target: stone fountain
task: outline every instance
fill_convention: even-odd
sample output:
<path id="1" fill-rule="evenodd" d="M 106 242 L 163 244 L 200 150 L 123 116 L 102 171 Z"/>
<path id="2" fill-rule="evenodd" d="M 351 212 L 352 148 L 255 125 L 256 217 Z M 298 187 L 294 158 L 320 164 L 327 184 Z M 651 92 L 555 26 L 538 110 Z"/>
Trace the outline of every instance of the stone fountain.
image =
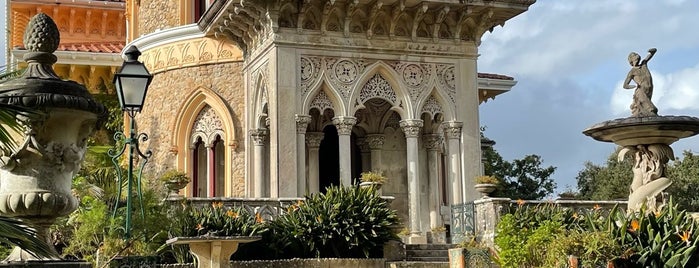
<path id="1" fill-rule="evenodd" d="M 645 204 L 649 209 L 654 209 L 664 201 L 662 193 L 672 182 L 665 174 L 667 162 L 674 159 L 674 154 L 670 145 L 680 139 L 696 135 L 699 131 L 699 118 L 687 116 L 661 116 L 657 114 L 658 110 L 651 100 L 653 91 L 653 84 L 651 75 L 647 65 L 656 52 L 656 48 L 650 48 L 646 57 L 642 60 L 639 54 L 632 52 L 628 58 L 631 68 L 623 85 L 624 89 L 634 89 L 633 101 L 630 108 L 632 113 L 630 117 L 606 121 L 593 125 L 582 132 L 598 141 L 612 142 L 622 147 L 618 154 L 619 161 L 623 160 L 628 154 L 634 157 L 633 178 L 631 185 L 628 206 L 629 211 L 637 211 Z"/>
<path id="2" fill-rule="evenodd" d="M 33 225 L 41 238 L 48 242 L 48 228 L 58 217 L 68 215 L 76 209 L 78 204 L 71 191 L 71 181 L 84 159 L 87 139 L 106 115 L 105 107 L 93 99 L 84 86 L 72 81 L 63 81 L 55 73 L 52 66 L 58 59 L 53 53 L 58 47 L 60 38 L 58 28 L 51 18 L 40 12 L 30 20 L 24 36 L 24 46 L 29 52 L 25 54 L 24 59 L 27 63 L 27 68 L 21 77 L 0 84 L 0 103 L 22 107 L 36 112 L 35 116 L 20 116 L 17 120 L 23 125 L 24 133 L 14 133 L 13 138 L 18 146 L 11 152 L 3 153 L 0 168 L 0 214 L 7 216 L 20 218 Z M 16 248 L 5 261 L 23 261 L 36 259 L 33 255 Z"/>

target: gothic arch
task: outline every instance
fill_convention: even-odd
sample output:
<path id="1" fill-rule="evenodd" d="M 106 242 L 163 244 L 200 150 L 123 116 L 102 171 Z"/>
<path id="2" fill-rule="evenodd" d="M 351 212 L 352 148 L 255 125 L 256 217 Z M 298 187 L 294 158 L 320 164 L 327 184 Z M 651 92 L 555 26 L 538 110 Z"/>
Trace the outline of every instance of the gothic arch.
<path id="1" fill-rule="evenodd" d="M 225 101 L 214 92 L 209 89 L 199 87 L 194 90 L 185 100 L 178 112 L 171 132 L 173 135 L 172 145 L 176 149 L 177 167 L 178 170 L 184 170 L 187 174 L 191 176 L 192 169 L 188 164 L 192 157 L 189 153 L 191 145 L 191 137 L 193 133 L 192 129 L 201 111 L 208 106 L 221 119 L 223 131 L 223 137 L 227 149 L 225 151 L 225 159 L 232 159 L 232 154 L 236 144 L 236 135 L 233 124 L 233 116 Z M 231 173 L 230 168 L 225 168 L 224 178 L 231 178 Z M 192 195 L 192 189 L 189 187 L 185 190 L 187 195 Z M 228 190 L 228 180 L 225 181 L 224 189 Z"/>
<path id="2" fill-rule="evenodd" d="M 376 97 L 387 100 L 392 105 L 391 110 L 396 112 L 403 118 L 411 118 L 407 115 L 410 115 L 412 110 L 411 103 L 407 94 L 403 89 L 400 82 L 395 78 L 399 76 L 395 71 L 384 63 L 380 61 L 367 67 L 366 70 L 358 80 L 353 89 L 350 98 L 348 115 L 354 115 L 357 110 L 365 108 L 362 98 L 370 99 Z M 388 95 L 382 96 L 377 95 L 367 97 L 361 96 L 362 91 L 367 84 L 373 80 L 371 79 L 382 79 L 388 84 L 395 95 L 395 100 L 391 99 Z"/>
<path id="3" fill-rule="evenodd" d="M 337 92 L 327 85 L 327 81 L 323 81 L 323 83 L 320 83 L 315 89 L 310 91 L 306 96 L 303 107 L 303 114 L 309 114 L 311 109 L 314 108 L 318 109 L 322 115 L 327 108 L 327 104 L 323 105 L 322 103 L 329 101 L 331 106 L 331 110 L 337 115 L 340 115 L 344 108 L 340 97 Z"/>
<path id="4" fill-rule="evenodd" d="M 432 101 L 436 101 L 440 108 L 442 114 L 446 121 L 450 121 L 455 120 L 455 116 L 454 107 L 448 104 L 447 98 L 441 91 L 435 88 L 430 93 L 418 100 L 416 107 L 420 107 L 414 111 L 416 111 L 415 117 L 418 118 L 425 112 L 428 112 L 433 117 L 436 115 L 434 107 L 426 107 L 433 105 Z"/>
<path id="5" fill-rule="evenodd" d="M 253 116 L 254 124 L 256 124 L 251 127 L 258 128 L 266 128 L 263 117 L 268 117 L 267 113 L 268 103 L 268 99 L 267 78 L 263 69 L 268 67 L 264 65 L 259 68 L 257 72 L 253 73 L 252 84 L 250 85 L 252 88 L 254 93 L 254 97 L 253 101 L 254 105 L 252 111 L 254 112 Z"/>

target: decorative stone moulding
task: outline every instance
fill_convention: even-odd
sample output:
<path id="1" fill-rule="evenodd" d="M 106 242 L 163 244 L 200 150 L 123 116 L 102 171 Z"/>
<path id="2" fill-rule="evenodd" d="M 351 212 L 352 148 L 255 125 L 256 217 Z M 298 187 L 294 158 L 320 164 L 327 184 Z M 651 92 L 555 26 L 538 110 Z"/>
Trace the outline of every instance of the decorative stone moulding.
<path id="1" fill-rule="evenodd" d="M 23 125 L 24 133 L 13 133 L 12 137 L 19 146 L 10 152 L 3 152 L 0 167 L 0 214 L 24 219 L 35 227 L 39 235 L 46 239 L 48 228 L 57 217 L 67 215 L 76 209 L 78 203 L 71 191 L 71 181 L 84 159 L 87 139 L 106 118 L 106 110 L 103 105 L 95 101 L 84 86 L 72 81 L 63 81 L 55 73 L 52 67 L 57 59 L 53 52 L 57 49 L 60 39 L 59 32 L 53 20 L 45 14 L 39 13 L 31 19 L 24 37 L 24 45 L 30 51 L 23 56 L 28 65 L 27 70 L 18 78 L 0 84 L 0 103 L 20 107 L 33 113 L 18 116 L 17 120 Z M 16 261 L 31 259 L 31 255 L 16 248 L 7 260 Z"/>
<path id="2" fill-rule="evenodd" d="M 654 116 L 650 117 L 632 117 L 616 119 L 602 122 L 594 125 L 582 132 L 598 141 L 611 142 L 621 146 L 633 146 L 641 144 L 664 144 L 669 145 L 680 139 L 696 135 L 699 131 L 699 118 L 688 116 Z"/>

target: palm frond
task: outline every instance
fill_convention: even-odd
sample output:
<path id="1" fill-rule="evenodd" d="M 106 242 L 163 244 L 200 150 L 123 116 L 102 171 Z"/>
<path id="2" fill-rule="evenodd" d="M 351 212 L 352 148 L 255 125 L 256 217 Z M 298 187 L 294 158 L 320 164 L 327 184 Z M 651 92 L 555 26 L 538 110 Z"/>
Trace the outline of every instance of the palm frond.
<path id="1" fill-rule="evenodd" d="M 53 258 L 58 256 L 46 242 L 39 239 L 35 230 L 29 227 L 20 220 L 4 216 L 0 216 L 0 243 L 17 246 L 23 249 L 38 258 Z"/>
<path id="2" fill-rule="evenodd" d="M 22 133 L 23 129 L 23 125 L 17 120 L 18 116 L 23 116 L 28 117 L 37 115 L 37 112 L 24 107 L 2 103 L 0 103 L 0 149 L 5 155 L 9 155 L 16 146 L 16 142 L 12 136 L 12 132 L 18 133 Z"/>

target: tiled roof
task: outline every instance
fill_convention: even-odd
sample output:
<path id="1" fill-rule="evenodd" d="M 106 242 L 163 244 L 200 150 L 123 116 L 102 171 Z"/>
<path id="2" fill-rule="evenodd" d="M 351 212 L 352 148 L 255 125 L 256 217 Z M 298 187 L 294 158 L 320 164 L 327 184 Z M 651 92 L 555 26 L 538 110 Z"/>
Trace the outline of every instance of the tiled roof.
<path id="1" fill-rule="evenodd" d="M 499 74 L 485 73 L 478 73 L 478 78 L 494 79 L 501 80 L 514 80 L 514 78 L 509 76 Z"/>
<path id="2" fill-rule="evenodd" d="M 88 42 L 86 43 L 61 43 L 59 46 L 58 51 L 72 51 L 83 52 L 106 53 L 120 53 L 123 49 L 126 43 L 122 42 Z"/>

